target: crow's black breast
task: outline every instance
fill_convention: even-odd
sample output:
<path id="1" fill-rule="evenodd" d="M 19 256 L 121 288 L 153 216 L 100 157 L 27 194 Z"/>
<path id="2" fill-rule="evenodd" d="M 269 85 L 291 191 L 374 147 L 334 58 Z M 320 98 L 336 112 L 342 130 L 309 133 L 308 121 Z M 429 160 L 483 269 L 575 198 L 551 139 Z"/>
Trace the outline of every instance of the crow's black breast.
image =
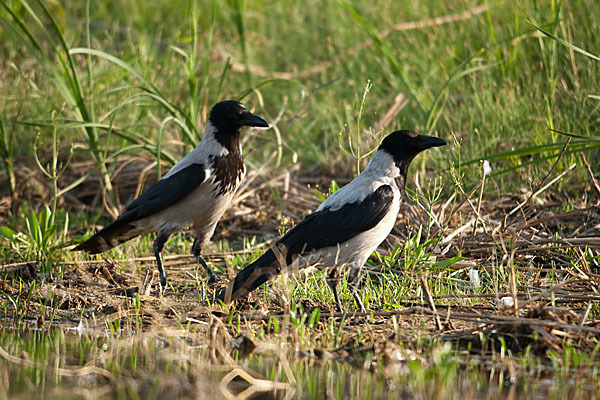
<path id="1" fill-rule="evenodd" d="M 244 173 L 244 165 L 242 157 L 234 152 L 231 152 L 226 155 L 220 156 L 210 156 L 208 161 L 212 164 L 215 177 L 215 186 L 214 188 L 215 194 L 220 195 L 235 191 L 237 184 Z"/>

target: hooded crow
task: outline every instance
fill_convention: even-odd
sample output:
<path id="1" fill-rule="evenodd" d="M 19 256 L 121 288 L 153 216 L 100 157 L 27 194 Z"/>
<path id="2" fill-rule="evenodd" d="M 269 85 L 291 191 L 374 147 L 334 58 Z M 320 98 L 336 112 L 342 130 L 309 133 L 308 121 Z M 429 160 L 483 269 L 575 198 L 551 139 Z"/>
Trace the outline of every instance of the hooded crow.
<path id="1" fill-rule="evenodd" d="M 299 269 L 316 265 L 329 267 L 328 284 L 332 289 L 338 310 L 342 309 L 336 288 L 341 266 L 348 266 L 350 270 L 348 279 L 352 286 L 354 297 L 362 311 L 364 307 L 357 292 L 360 270 L 368 258 L 391 232 L 401 205 L 405 197 L 405 183 L 409 164 L 418 153 L 429 148 L 446 145 L 446 141 L 436 137 L 426 136 L 407 130 L 400 130 L 392 133 L 385 138 L 364 171 L 348 184 L 334 193 L 313 212 L 288 232 L 269 250 L 257 260 L 238 273 L 234 280 L 220 292 L 217 298 L 227 303 L 245 295 L 288 268 Z"/>
<path id="2" fill-rule="evenodd" d="M 167 281 L 162 261 L 162 251 L 166 243 L 173 234 L 180 231 L 191 231 L 195 237 L 192 249 L 194 255 L 210 276 L 209 282 L 215 282 L 217 278 L 200 255 L 213 234 L 217 223 L 228 206 L 245 175 L 246 169 L 243 161 L 240 134 L 243 127 L 269 127 L 266 121 L 250 112 L 239 102 L 230 100 L 217 103 L 211 109 L 207 126 L 202 139 L 198 146 L 177 163 L 157 182 L 129 204 L 120 216 L 86 241 L 77 246 L 74 250 L 82 250 L 94 254 L 104 252 L 141 234 L 157 232 L 153 247 L 160 276 L 160 285 L 165 286 Z"/>

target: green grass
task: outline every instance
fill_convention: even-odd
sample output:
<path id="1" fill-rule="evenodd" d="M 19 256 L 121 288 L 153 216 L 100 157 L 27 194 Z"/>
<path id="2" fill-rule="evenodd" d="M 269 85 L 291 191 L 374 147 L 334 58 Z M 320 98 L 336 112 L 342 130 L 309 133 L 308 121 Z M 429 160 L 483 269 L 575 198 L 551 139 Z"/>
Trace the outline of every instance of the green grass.
<path id="1" fill-rule="evenodd" d="M 282 112 L 279 125 L 281 144 L 270 130 L 247 142 L 251 165 L 257 165 L 274 149 L 281 147 L 283 164 L 290 165 L 294 151 L 302 165 L 316 163 L 328 171 L 333 159 L 346 176 L 354 169 L 337 145 L 338 132 L 355 127 L 365 85 L 372 85 L 362 112 L 361 130 L 374 126 L 401 91 L 411 99 L 408 104 L 379 136 L 396 128 L 408 128 L 462 141 L 462 161 L 491 157 L 518 149 L 507 161 L 497 160 L 492 166 L 496 172 L 556 153 L 556 148 L 539 153 L 537 147 L 565 140 L 550 129 L 593 137 L 598 118 L 598 82 L 598 62 L 537 31 L 535 27 L 591 52 L 600 44 L 599 9 L 586 0 L 565 3 L 553 1 L 521 4 L 516 9 L 512 2 L 494 2 L 486 12 L 461 21 L 390 33 L 362 50 L 358 45 L 398 23 L 460 13 L 472 7 L 472 2 L 456 2 L 450 10 L 442 0 L 410 5 L 382 2 L 346 3 L 242 2 L 202 2 L 191 8 L 187 2 L 157 2 L 151 9 L 129 1 L 121 1 L 116 9 L 103 2 L 95 2 L 89 11 L 83 2 L 54 3 L 45 10 L 36 3 L 9 2 L 0 14 L 3 21 L 2 46 L 5 102 L 0 108 L 4 121 L 16 119 L 16 156 L 31 156 L 31 139 L 38 131 L 49 137 L 53 111 L 59 124 L 61 142 L 82 141 L 88 155 L 98 161 L 98 172 L 105 177 L 104 162 L 124 152 L 154 159 L 159 153 L 166 168 L 199 141 L 208 108 L 221 98 L 242 98 L 270 120 Z M 457 160 L 456 150 L 446 149 L 416 163 L 421 170 L 426 162 L 433 168 L 444 169 Z M 544 171 L 553 162 L 551 158 L 514 172 L 526 179 Z M 515 179 L 513 174 L 496 178 L 498 192 L 514 188 Z M 243 72 L 226 64 L 228 57 L 239 66 L 261 69 L 262 73 Z M 332 64 L 322 72 L 305 77 L 300 73 L 321 64 Z M 273 79 L 277 70 L 291 72 L 291 79 Z M 477 164 L 466 170 L 470 177 L 477 176 Z M 576 159 L 572 156 L 564 158 L 564 165 Z M 184 146 L 173 145 L 176 137 Z M 575 172 L 574 180 L 584 176 Z"/>

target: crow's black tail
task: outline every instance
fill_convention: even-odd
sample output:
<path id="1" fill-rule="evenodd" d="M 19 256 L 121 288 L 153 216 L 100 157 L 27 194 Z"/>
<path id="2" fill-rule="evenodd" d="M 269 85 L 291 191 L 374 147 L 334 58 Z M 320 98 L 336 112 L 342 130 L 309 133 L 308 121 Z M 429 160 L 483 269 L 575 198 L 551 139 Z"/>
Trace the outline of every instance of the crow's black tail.
<path id="1" fill-rule="evenodd" d="M 238 273 L 234 280 L 229 282 L 227 287 L 223 288 L 217 297 L 217 299 L 227 303 L 244 296 L 269 280 L 271 277 L 279 274 L 281 270 L 279 263 L 272 250 L 268 250 L 265 254 Z"/>
<path id="2" fill-rule="evenodd" d="M 80 244 L 72 250 L 75 251 L 86 251 L 91 254 L 95 254 L 103 252 L 112 248 L 139 235 L 139 232 L 136 232 L 135 227 L 129 223 L 123 223 L 117 219 L 113 222 L 105 227 L 87 240 L 86 242 Z"/>

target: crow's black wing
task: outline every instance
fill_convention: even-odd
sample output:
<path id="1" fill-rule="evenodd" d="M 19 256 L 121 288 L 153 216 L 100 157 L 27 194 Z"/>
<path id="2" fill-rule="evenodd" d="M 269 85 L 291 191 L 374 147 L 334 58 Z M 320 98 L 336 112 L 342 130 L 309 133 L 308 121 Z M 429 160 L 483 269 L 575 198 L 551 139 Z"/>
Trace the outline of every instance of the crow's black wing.
<path id="1" fill-rule="evenodd" d="M 277 242 L 284 245 L 288 253 L 288 258 L 300 253 L 331 246 L 345 242 L 355 236 L 376 226 L 388 212 L 393 202 L 394 194 L 392 188 L 388 185 L 383 185 L 360 202 L 347 204 L 334 211 L 324 210 L 313 213 L 308 216 L 285 235 Z"/>
<path id="2" fill-rule="evenodd" d="M 105 251 L 118 245 L 138 235 L 131 223 L 137 220 L 154 214 L 180 201 L 206 180 L 205 170 L 203 164 L 192 164 L 169 177 L 158 181 L 126 207 L 126 211 L 113 221 L 86 241 L 72 250 L 78 251 L 83 250 L 93 254 Z"/>
<path id="3" fill-rule="evenodd" d="M 126 207 L 126 211 L 117 220 L 123 222 L 131 221 L 146 217 L 162 210 L 180 201 L 207 180 L 204 165 L 195 163 L 186 167 L 167 178 L 161 179 L 135 199 Z"/>

